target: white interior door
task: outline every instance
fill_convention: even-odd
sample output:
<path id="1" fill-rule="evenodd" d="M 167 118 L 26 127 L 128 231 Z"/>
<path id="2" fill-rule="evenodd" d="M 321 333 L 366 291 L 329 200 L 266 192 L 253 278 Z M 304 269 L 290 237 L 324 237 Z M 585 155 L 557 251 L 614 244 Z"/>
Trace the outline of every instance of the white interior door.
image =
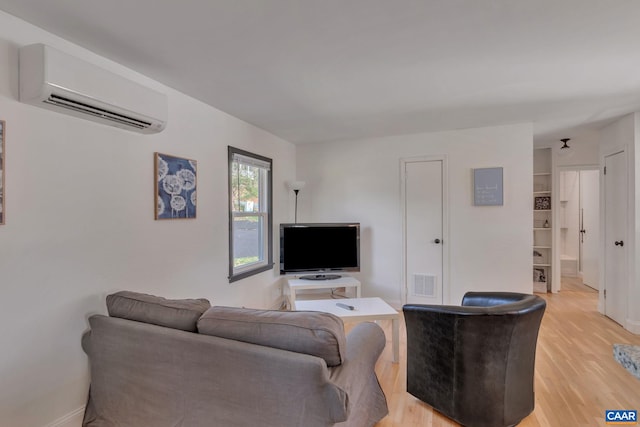
<path id="1" fill-rule="evenodd" d="M 443 304 L 443 160 L 430 160 L 428 161 L 408 161 L 403 163 L 404 171 L 404 208 L 405 234 L 404 238 L 405 246 L 405 286 L 407 303 L 426 304 Z"/>
<path id="2" fill-rule="evenodd" d="M 599 289 L 599 257 L 598 253 L 599 243 L 599 170 L 581 170 L 580 175 L 580 254 L 579 258 L 580 264 L 580 270 L 582 274 L 583 283 L 595 289 Z"/>
<path id="3" fill-rule="evenodd" d="M 627 172 L 626 153 L 622 151 L 605 157 L 605 173 L 604 177 L 605 201 L 605 234 L 604 238 L 605 260 L 605 281 L 604 285 L 605 299 L 605 315 L 624 326 L 626 317 L 627 285 L 627 248 L 625 240 L 627 233 Z"/>

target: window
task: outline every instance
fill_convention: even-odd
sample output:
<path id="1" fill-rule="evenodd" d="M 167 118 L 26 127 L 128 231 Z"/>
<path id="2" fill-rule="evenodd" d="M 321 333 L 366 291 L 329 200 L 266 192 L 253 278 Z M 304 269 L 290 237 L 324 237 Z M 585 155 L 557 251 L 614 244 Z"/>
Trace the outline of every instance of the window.
<path id="1" fill-rule="evenodd" d="M 272 184 L 271 159 L 254 154 L 229 146 L 228 150 L 229 170 L 229 281 L 233 282 L 241 279 L 273 268 L 272 207 Z"/>

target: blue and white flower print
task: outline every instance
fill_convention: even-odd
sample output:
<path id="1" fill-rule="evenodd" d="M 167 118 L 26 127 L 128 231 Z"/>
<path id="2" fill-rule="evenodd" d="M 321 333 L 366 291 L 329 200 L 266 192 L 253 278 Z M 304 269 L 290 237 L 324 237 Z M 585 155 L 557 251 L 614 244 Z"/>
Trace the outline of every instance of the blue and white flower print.
<path id="1" fill-rule="evenodd" d="M 156 214 L 157 219 L 196 218 L 196 174 L 197 162 L 192 160 L 156 153 L 156 164 L 157 178 L 156 187 L 157 191 Z"/>

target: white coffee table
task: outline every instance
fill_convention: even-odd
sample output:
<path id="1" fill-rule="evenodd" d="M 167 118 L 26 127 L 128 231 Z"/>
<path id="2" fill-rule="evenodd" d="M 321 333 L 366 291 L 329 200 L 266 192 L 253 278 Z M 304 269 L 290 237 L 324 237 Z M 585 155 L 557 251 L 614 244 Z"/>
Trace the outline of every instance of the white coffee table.
<path id="1" fill-rule="evenodd" d="M 350 298 L 311 300 L 300 300 L 296 301 L 296 310 L 309 311 L 318 311 L 330 313 L 339 317 L 345 322 L 355 322 L 384 320 L 388 319 L 392 320 L 392 338 L 393 362 L 398 364 L 399 358 L 399 313 L 392 307 L 380 298 L 376 297 L 370 298 Z M 343 304 L 354 307 L 354 310 L 348 310 L 337 305 L 337 303 Z"/>

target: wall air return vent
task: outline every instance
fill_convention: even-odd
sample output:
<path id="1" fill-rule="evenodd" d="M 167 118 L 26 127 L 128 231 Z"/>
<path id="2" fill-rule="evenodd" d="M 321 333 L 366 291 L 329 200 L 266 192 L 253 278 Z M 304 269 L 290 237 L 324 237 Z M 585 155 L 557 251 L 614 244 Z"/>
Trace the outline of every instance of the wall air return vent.
<path id="1" fill-rule="evenodd" d="M 434 298 L 436 297 L 437 283 L 437 276 L 424 274 L 413 274 L 413 285 L 412 289 L 415 296 Z"/>

